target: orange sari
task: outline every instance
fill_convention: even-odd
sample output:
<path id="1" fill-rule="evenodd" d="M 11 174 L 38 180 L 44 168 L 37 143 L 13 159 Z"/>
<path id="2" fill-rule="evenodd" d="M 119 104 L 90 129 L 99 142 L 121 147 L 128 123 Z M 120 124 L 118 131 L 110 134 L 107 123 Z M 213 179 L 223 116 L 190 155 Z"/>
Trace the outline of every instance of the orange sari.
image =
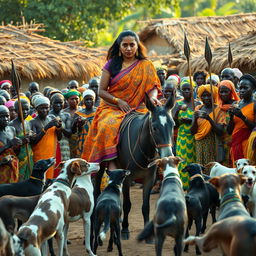
<path id="1" fill-rule="evenodd" d="M 117 106 L 108 103 L 102 100 L 100 105 L 97 109 L 95 116 L 85 140 L 82 156 L 85 159 L 90 162 L 99 162 L 111 160 L 117 157 L 117 147 L 119 136 L 119 128 L 126 114 L 120 110 Z M 133 110 L 140 112 L 145 113 L 147 110 L 143 102 L 145 94 L 156 88 L 160 91 L 160 83 L 153 64 L 147 60 L 141 60 L 136 62 L 129 67 L 119 72 L 116 76 L 111 79 L 108 89 L 108 92 L 112 95 L 127 102 Z"/>
<path id="2" fill-rule="evenodd" d="M 232 157 L 233 162 L 239 159 L 247 157 L 248 145 L 248 139 L 252 131 L 251 131 L 241 119 L 235 116 L 234 117 L 234 129 L 232 135 L 231 158 Z M 253 121 L 254 121 L 254 102 L 251 103 L 241 108 L 241 110 L 243 114 L 248 120 Z"/>
<path id="3" fill-rule="evenodd" d="M 37 144 L 32 147 L 33 151 L 33 159 L 34 163 L 42 159 L 46 159 L 57 156 L 56 155 L 57 139 L 56 131 L 56 127 L 55 126 L 48 129 L 45 134 Z M 54 166 L 51 166 L 46 173 L 46 178 L 49 179 L 53 178 L 54 174 Z"/>

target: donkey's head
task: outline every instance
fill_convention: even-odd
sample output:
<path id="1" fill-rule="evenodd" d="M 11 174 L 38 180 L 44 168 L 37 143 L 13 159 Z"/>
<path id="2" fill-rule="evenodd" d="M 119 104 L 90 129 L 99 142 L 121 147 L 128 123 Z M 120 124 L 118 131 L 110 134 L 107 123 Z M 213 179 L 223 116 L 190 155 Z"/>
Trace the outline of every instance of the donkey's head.
<path id="1" fill-rule="evenodd" d="M 149 122 L 150 138 L 153 142 L 161 158 L 166 157 L 173 155 L 171 147 L 172 145 L 173 130 L 175 124 L 171 114 L 171 110 L 174 106 L 176 98 L 174 92 L 168 99 L 165 105 L 161 106 L 155 106 L 150 100 L 147 94 L 145 96 L 145 101 L 147 109 L 150 111 Z"/>

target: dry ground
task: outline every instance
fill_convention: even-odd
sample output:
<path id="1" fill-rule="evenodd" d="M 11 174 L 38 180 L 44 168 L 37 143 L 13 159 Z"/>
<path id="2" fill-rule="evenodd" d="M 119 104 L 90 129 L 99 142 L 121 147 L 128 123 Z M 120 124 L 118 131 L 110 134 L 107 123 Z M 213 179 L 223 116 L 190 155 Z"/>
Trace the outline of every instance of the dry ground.
<path id="1" fill-rule="evenodd" d="M 136 184 L 131 190 L 132 209 L 130 215 L 130 240 L 126 241 L 122 241 L 123 254 L 126 256 L 155 256 L 154 245 L 150 245 L 143 243 L 139 244 L 135 239 L 137 235 L 143 227 L 143 220 L 141 210 L 142 194 L 142 190 Z M 69 251 L 71 256 L 76 256 L 87 255 L 87 254 L 82 243 L 84 235 L 83 232 L 83 225 L 81 221 L 75 223 L 71 223 L 68 237 L 71 242 L 69 246 Z M 107 252 L 107 248 L 108 240 L 105 240 L 103 246 L 98 248 L 97 255 L 100 256 L 114 256 L 118 255 L 116 246 L 114 247 L 113 252 L 109 253 Z M 174 255 L 173 251 L 173 247 L 174 243 L 172 238 L 168 237 L 166 240 L 164 245 L 163 256 L 170 255 Z M 158 195 L 151 195 L 151 216 L 153 215 L 155 206 L 156 199 L 158 198 Z M 189 256 L 196 255 L 194 247 L 190 247 L 189 252 L 182 255 Z M 213 256 L 222 255 L 217 251 L 213 251 L 207 254 L 201 254 L 204 255 Z M 208 228 L 211 223 L 211 218 L 209 215 L 208 220 Z M 193 228 L 190 234 L 195 234 Z"/>

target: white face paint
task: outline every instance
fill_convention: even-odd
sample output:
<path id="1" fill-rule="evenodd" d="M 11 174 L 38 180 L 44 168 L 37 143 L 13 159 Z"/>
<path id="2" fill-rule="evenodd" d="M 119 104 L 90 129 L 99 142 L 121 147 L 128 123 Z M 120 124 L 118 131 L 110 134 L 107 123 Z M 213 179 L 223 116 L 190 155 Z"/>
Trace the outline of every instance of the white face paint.
<path id="1" fill-rule="evenodd" d="M 167 123 L 167 117 L 165 116 L 159 116 L 160 122 L 162 126 L 165 126 Z"/>

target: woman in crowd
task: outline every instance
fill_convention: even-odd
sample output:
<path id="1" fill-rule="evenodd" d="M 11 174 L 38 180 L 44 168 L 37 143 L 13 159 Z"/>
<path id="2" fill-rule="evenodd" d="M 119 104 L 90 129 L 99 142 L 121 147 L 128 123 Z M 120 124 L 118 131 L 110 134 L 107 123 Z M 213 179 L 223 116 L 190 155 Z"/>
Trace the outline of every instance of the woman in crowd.
<path id="1" fill-rule="evenodd" d="M 94 101 L 95 103 L 96 96 L 93 90 L 89 89 L 86 89 L 83 93 L 83 102 L 84 108 L 76 112 L 74 116 L 74 121 L 72 125 L 72 132 L 74 133 L 78 133 L 78 143 L 77 156 L 80 158 L 83 151 L 83 147 L 85 139 L 87 135 L 96 111 L 96 107 L 94 105 Z"/>
<path id="2" fill-rule="evenodd" d="M 240 77 L 240 82 L 239 91 L 241 100 L 239 102 L 236 106 L 232 106 L 229 111 L 230 115 L 230 120 L 226 130 L 232 135 L 231 155 L 233 162 L 237 160 L 242 158 L 246 158 L 248 153 L 248 140 L 252 131 L 256 125 L 255 118 L 256 109 L 256 105 L 253 99 L 253 94 L 256 89 L 256 82 L 255 78 L 248 74 L 247 74 Z"/>
<path id="3" fill-rule="evenodd" d="M 122 121 L 128 112 L 133 110 L 145 113 L 147 110 L 144 103 L 145 92 L 147 93 L 152 103 L 156 105 L 162 105 L 157 98 L 161 87 L 154 67 L 151 61 L 147 60 L 144 46 L 141 43 L 136 33 L 128 30 L 121 33 L 110 48 L 107 55 L 107 62 L 103 68 L 100 84 L 99 94 L 102 99 L 101 103 L 97 110 L 84 144 L 84 149 L 82 157 L 90 162 L 96 162 L 109 161 L 109 171 L 117 168 L 115 161 L 117 157 L 118 133 Z"/>
<path id="4" fill-rule="evenodd" d="M 70 114 L 72 121 L 74 117 L 74 116 L 77 111 L 81 109 L 81 107 L 79 106 L 81 94 L 76 90 L 74 89 L 72 89 L 68 91 L 69 92 L 63 94 L 68 103 L 68 107 L 63 110 L 65 112 Z M 69 137 L 70 150 L 70 154 L 71 158 L 76 158 L 77 156 L 77 151 L 78 145 L 77 143 L 78 139 L 78 135 L 75 133 L 71 135 L 70 139 Z"/>
<path id="5" fill-rule="evenodd" d="M 194 111 L 195 106 L 200 105 L 200 101 L 195 99 L 193 105 L 193 91 L 190 84 L 189 80 L 182 80 L 180 84 L 181 92 L 184 99 L 176 102 L 176 104 L 173 111 L 175 123 L 178 128 L 178 134 L 176 144 L 176 155 L 184 159 L 179 165 L 178 168 L 182 181 L 184 189 L 187 189 L 189 184 L 189 178 L 188 173 L 181 172 L 182 169 L 189 164 L 196 162 L 195 143 L 194 135 L 191 134 L 191 128 Z"/>
<path id="6" fill-rule="evenodd" d="M 224 130 L 223 134 L 222 139 L 218 141 L 219 148 L 218 149 L 220 157 L 218 160 L 224 165 L 230 167 L 232 166 L 232 163 L 230 155 L 231 142 L 232 138 L 230 134 L 228 134 L 227 129 L 227 124 L 229 123 L 230 117 L 228 111 L 232 105 L 236 102 L 240 100 L 240 99 L 236 92 L 234 84 L 230 81 L 228 80 L 225 80 L 221 81 L 218 87 L 218 92 L 217 101 L 218 105 L 221 110 L 220 115 L 221 120 L 224 125 Z M 223 154 L 221 157 L 221 152 L 223 152 Z"/>
<path id="7" fill-rule="evenodd" d="M 223 126 L 218 123 L 220 110 L 214 103 L 214 110 L 212 107 L 212 97 L 215 104 L 217 97 L 217 92 L 218 90 L 216 86 L 212 86 L 213 96 L 211 96 L 211 85 L 203 85 L 198 88 L 198 97 L 202 100 L 203 104 L 196 107 L 195 110 L 191 128 L 191 134 L 195 135 L 196 145 L 196 161 L 201 164 L 204 165 L 208 163 L 216 160 L 216 151 L 217 151 L 216 147 L 217 143 L 215 139 L 216 135 L 221 137 L 223 133 Z M 215 122 L 214 120 L 213 109 L 215 116 Z"/>

